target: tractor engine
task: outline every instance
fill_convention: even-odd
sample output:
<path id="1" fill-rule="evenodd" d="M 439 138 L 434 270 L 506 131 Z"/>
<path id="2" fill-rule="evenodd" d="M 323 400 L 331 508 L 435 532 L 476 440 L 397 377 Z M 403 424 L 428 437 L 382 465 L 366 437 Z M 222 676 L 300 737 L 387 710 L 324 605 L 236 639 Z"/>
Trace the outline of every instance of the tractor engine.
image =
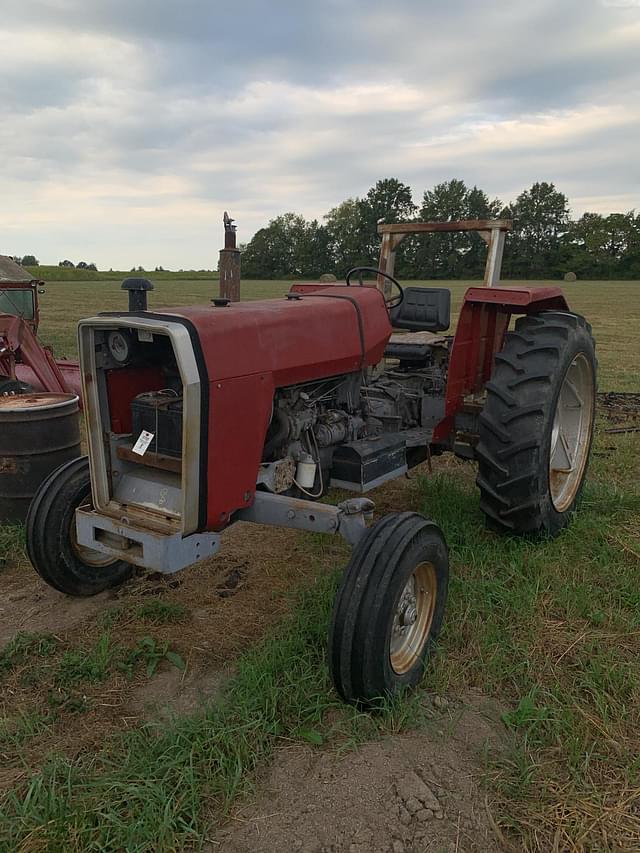
<path id="1" fill-rule="evenodd" d="M 332 468 L 352 452 L 369 450 L 375 454 L 377 444 L 384 435 L 403 433 L 400 441 L 406 441 L 405 433 L 414 430 L 413 439 L 423 438 L 421 445 L 426 448 L 426 430 L 431 427 L 435 413 L 440 414 L 446 380 L 447 346 L 433 347 L 418 363 L 400 361 L 392 369 L 368 371 L 278 390 L 275 395 L 272 416 L 266 438 L 258 482 L 264 489 L 277 493 L 287 492 L 295 487 L 304 495 L 318 497 L 332 484 L 363 492 L 374 486 L 339 476 L 332 476 Z M 396 471 L 396 467 L 384 471 L 384 459 L 379 459 L 377 484 L 385 474 Z M 423 459 L 414 453 L 407 458 L 408 466 Z M 379 448 L 389 447 L 389 442 L 382 441 Z"/>

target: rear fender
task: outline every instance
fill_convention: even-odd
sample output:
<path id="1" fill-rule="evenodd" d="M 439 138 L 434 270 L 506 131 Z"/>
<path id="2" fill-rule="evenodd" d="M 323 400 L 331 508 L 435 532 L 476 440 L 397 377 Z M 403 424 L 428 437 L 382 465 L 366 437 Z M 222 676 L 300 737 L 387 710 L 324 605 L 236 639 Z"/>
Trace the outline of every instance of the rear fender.
<path id="1" fill-rule="evenodd" d="M 435 442 L 445 440 L 453 431 L 455 414 L 460 410 L 467 395 L 481 392 L 493 371 L 495 355 L 500 351 L 512 314 L 529 314 L 551 309 L 567 311 L 569 307 L 561 289 L 556 287 L 489 288 L 485 287 L 472 287 L 466 291 L 455 335 L 450 358 L 445 399 L 445 416 L 435 428 L 433 438 Z"/>

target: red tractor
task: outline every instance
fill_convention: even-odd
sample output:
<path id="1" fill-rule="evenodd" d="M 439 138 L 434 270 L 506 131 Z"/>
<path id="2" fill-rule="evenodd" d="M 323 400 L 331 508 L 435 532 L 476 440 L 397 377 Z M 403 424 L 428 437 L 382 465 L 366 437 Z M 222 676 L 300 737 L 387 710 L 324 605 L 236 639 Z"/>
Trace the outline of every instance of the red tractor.
<path id="1" fill-rule="evenodd" d="M 344 700 L 366 704 L 418 681 L 443 620 L 448 580 L 448 548 L 437 524 L 415 512 L 390 513 L 368 527 L 374 505 L 365 494 L 434 455 L 448 451 L 477 459 L 481 506 L 491 527 L 504 533 L 554 535 L 568 524 L 584 482 L 593 430 L 596 370 L 594 343 L 588 323 L 569 309 L 560 288 L 496 286 L 507 221 L 384 225 L 381 262 L 372 283 L 363 281 L 368 269 L 351 270 L 343 284 L 296 283 L 284 298 L 231 304 L 222 298 L 202 306 L 147 311 L 145 280 L 128 280 L 130 311 L 98 315 L 79 323 L 79 342 L 90 458 L 76 460 L 55 471 L 33 500 L 27 524 L 28 553 L 39 574 L 55 588 L 71 595 L 91 595 L 126 581 L 135 565 L 169 574 L 217 553 L 221 531 L 238 520 L 342 535 L 354 548 L 337 595 L 329 644 L 329 662 L 335 685 Z M 444 288 L 402 287 L 392 275 L 394 250 L 406 232 L 474 229 L 485 237 L 490 246 L 485 285 L 467 289 L 454 337 L 443 334 L 450 325 L 450 292 Z M 335 505 L 319 501 L 330 487 L 355 493 Z"/>
<path id="2" fill-rule="evenodd" d="M 67 360 L 56 361 L 50 348 L 44 347 L 38 339 L 39 312 L 38 297 L 43 291 L 44 282 L 34 278 L 23 268 L 8 257 L 0 255 L 0 395 L 30 392 L 34 390 L 81 394 L 79 363 Z"/>

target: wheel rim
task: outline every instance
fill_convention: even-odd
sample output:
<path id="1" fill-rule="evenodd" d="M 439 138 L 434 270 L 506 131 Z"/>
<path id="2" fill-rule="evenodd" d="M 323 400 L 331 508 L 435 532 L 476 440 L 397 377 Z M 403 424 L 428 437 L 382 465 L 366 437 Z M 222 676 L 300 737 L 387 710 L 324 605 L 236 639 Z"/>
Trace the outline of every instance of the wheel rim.
<path id="1" fill-rule="evenodd" d="M 110 556 L 95 550 L 79 544 L 77 537 L 77 531 L 75 517 L 75 511 L 69 529 L 69 538 L 72 550 L 81 562 L 92 568 L 103 568 L 113 564 L 118 561 Z M 88 505 L 82 508 L 90 508 Z"/>
<path id="2" fill-rule="evenodd" d="M 390 647 L 390 662 L 394 671 L 401 675 L 409 671 L 420 660 L 429 637 L 434 614 L 437 592 L 437 582 L 435 568 L 430 562 L 423 562 L 417 566 L 401 593 L 394 614 Z"/>
<path id="3" fill-rule="evenodd" d="M 592 366 L 584 353 L 579 353 L 573 360 L 565 374 L 558 398 L 553 422 L 549 463 L 549 475 L 550 495 L 555 509 L 559 512 L 565 511 L 574 501 L 582 480 L 588 457 L 593 420 L 594 385 Z"/>

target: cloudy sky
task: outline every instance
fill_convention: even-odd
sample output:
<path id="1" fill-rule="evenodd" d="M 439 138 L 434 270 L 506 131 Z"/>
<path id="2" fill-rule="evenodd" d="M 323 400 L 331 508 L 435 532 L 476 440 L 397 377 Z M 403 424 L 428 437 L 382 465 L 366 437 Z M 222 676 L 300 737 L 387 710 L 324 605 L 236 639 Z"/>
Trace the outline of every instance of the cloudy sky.
<path id="1" fill-rule="evenodd" d="M 221 241 L 221 215 L 226 208 L 236 217 L 243 242 L 272 217 L 290 209 L 315 218 L 349 196 L 362 195 L 380 177 L 395 176 L 412 185 L 415 201 L 434 183 L 457 176 L 508 202 L 535 180 L 551 180 L 569 196 L 573 212 L 640 209 L 640 0 L 231 0 L 3 0 L 0 27 L 0 253 L 35 253 L 43 263 L 83 259 L 105 266 L 213 267 Z"/>

